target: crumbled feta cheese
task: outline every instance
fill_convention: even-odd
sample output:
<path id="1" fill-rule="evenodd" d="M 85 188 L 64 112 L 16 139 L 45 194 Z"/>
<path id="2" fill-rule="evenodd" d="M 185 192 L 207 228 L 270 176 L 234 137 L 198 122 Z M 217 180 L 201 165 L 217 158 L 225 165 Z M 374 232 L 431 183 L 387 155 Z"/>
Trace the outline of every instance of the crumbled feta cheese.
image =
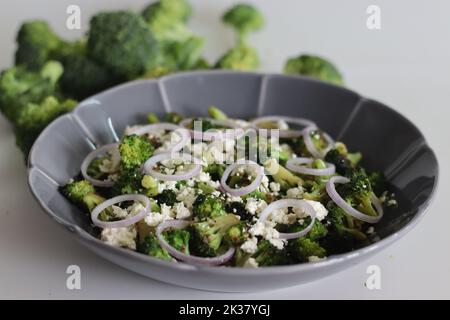
<path id="1" fill-rule="evenodd" d="M 374 234 L 375 230 L 373 226 L 371 226 L 367 229 L 366 234 L 370 235 L 373 234 Z"/>
<path id="2" fill-rule="evenodd" d="M 315 211 L 316 215 L 316 220 L 317 218 L 320 222 L 321 221 L 327 216 L 328 212 L 328 211 L 323 205 L 321 202 L 310 200 L 305 200 L 306 202 L 312 206 Z"/>
<path id="3" fill-rule="evenodd" d="M 127 210 L 115 205 L 112 205 L 111 208 L 112 210 L 111 215 L 113 218 L 122 219 L 126 218 L 128 216 L 128 212 Z"/>
<path id="4" fill-rule="evenodd" d="M 278 193 L 280 191 L 280 187 L 281 188 L 279 183 L 274 182 L 270 182 L 269 187 L 270 185 L 270 190 L 275 193 Z"/>
<path id="5" fill-rule="evenodd" d="M 177 182 L 175 181 L 159 181 L 158 184 L 158 193 L 162 193 L 165 190 L 176 190 Z"/>
<path id="6" fill-rule="evenodd" d="M 149 226 L 154 227 L 158 225 L 162 222 L 164 221 L 173 219 L 175 215 L 172 211 L 170 206 L 165 205 L 167 204 L 162 204 L 161 207 L 161 212 L 150 212 L 144 219 L 145 223 Z"/>
<path id="7" fill-rule="evenodd" d="M 254 236 L 261 236 L 265 239 L 269 241 L 272 245 L 279 249 L 282 249 L 286 243 L 286 239 L 280 239 L 279 236 L 279 232 L 274 228 L 274 224 L 271 223 L 267 221 L 265 223 L 258 221 L 249 229 L 249 233 Z"/>
<path id="8" fill-rule="evenodd" d="M 397 206 L 398 204 L 396 200 L 394 199 L 389 199 L 387 202 L 387 206 Z"/>
<path id="9" fill-rule="evenodd" d="M 252 237 L 242 244 L 240 247 L 243 251 L 251 254 L 255 253 L 257 249 L 257 245 L 258 241 L 256 237 Z"/>
<path id="10" fill-rule="evenodd" d="M 130 226 L 119 228 L 106 228 L 102 230 L 101 235 L 101 240 L 108 244 L 112 246 L 119 247 L 130 248 L 128 249 L 136 250 L 136 242 L 135 240 L 137 235 L 137 231 L 135 225 L 130 225 Z"/>
<path id="11" fill-rule="evenodd" d="M 248 212 L 253 215 L 261 213 L 267 206 L 267 204 L 264 200 L 251 198 L 248 198 L 246 203 L 245 207 Z"/>
<path id="12" fill-rule="evenodd" d="M 292 188 L 287 190 L 286 195 L 287 198 L 296 199 L 301 199 L 303 194 L 303 188 L 299 186 L 299 187 Z"/>
<path id="13" fill-rule="evenodd" d="M 189 209 L 186 208 L 183 202 L 179 202 L 174 205 L 173 209 L 176 215 L 176 219 L 184 219 L 190 217 L 191 213 L 190 213 Z"/>
<path id="14" fill-rule="evenodd" d="M 179 201 L 183 202 L 188 209 L 191 209 L 196 198 L 196 190 L 193 188 L 189 187 L 185 187 L 184 189 L 183 187 L 177 195 L 177 201 Z"/>
<path id="15" fill-rule="evenodd" d="M 257 262 L 254 258 L 251 258 L 247 259 L 243 265 L 244 268 L 258 268 L 259 266 Z"/>
<path id="16" fill-rule="evenodd" d="M 321 258 L 317 256 L 309 256 L 308 259 L 309 262 L 317 262 L 327 259 L 325 258 Z"/>

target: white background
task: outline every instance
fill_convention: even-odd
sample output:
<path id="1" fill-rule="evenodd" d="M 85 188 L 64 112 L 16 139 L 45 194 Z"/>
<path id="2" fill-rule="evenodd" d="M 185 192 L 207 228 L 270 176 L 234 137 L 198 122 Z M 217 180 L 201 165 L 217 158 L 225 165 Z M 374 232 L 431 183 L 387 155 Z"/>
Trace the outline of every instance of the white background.
<path id="1" fill-rule="evenodd" d="M 197 291 L 168 285 L 139 276 L 101 259 L 80 246 L 71 235 L 48 218 L 33 199 L 26 185 L 26 172 L 22 155 L 15 146 L 11 127 L 0 117 L 0 298 L 75 298 L 222 299 L 254 299 L 360 298 L 367 299 L 390 298 L 450 298 L 450 212 L 448 203 L 450 174 L 447 165 L 450 160 L 449 146 L 450 50 L 450 3 L 445 0 L 424 1 L 400 0 L 343 0 L 339 1 L 261 0 L 255 2 L 267 18 L 267 27 L 251 39 L 261 53 L 263 71 L 280 71 L 287 56 L 310 52 L 330 57 L 344 73 L 347 85 L 361 94 L 377 99 L 397 109 L 419 126 L 437 155 L 441 166 L 439 190 L 434 202 L 418 227 L 400 241 L 369 260 L 334 276 L 306 285 L 280 290 L 247 294 L 225 294 Z M 84 32 L 70 31 L 65 28 L 66 8 L 69 4 L 80 4 L 84 31 L 91 14 L 103 9 L 131 8 L 140 9 L 149 1 L 37 0 L 2 1 L 0 8 L 0 69 L 12 65 L 15 33 L 22 20 L 33 18 L 46 18 L 58 32 L 69 38 L 76 38 Z M 216 0 L 192 0 L 195 11 L 191 25 L 194 30 L 208 38 L 206 56 L 214 60 L 232 44 L 232 33 L 219 23 L 220 14 L 234 1 Z M 381 6 L 382 30 L 370 32 L 366 27 L 366 9 L 371 3 Z M 81 290 L 67 291 L 65 270 L 69 264 L 80 265 L 82 274 Z M 367 276 L 366 268 L 372 264 L 380 265 L 382 274 L 382 290 L 368 290 L 364 285 Z"/>

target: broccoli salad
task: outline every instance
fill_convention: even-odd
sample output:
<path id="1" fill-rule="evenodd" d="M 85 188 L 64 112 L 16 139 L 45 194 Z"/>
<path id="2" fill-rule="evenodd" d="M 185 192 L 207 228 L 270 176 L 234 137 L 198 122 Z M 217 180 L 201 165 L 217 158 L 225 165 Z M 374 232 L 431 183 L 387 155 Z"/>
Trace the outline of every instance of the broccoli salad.
<path id="1" fill-rule="evenodd" d="M 153 113 L 148 115 L 148 124 L 127 126 L 120 141 L 97 148 L 86 157 L 81 166 L 81 173 L 61 188 L 61 192 L 90 218 L 100 240 L 112 246 L 131 250 L 163 260 L 198 265 L 242 267 L 252 268 L 320 261 L 331 255 L 351 251 L 364 245 L 377 233 L 373 226 L 382 219 L 385 206 L 397 205 L 393 195 L 388 196 L 386 182 L 380 172 L 367 172 L 360 164 L 362 154 L 349 152 L 344 143 L 335 141 L 312 121 L 302 118 L 279 116 L 267 116 L 254 119 L 232 119 L 217 107 L 209 107 L 209 117 L 186 118 L 179 114 L 171 112 L 160 117 Z"/>

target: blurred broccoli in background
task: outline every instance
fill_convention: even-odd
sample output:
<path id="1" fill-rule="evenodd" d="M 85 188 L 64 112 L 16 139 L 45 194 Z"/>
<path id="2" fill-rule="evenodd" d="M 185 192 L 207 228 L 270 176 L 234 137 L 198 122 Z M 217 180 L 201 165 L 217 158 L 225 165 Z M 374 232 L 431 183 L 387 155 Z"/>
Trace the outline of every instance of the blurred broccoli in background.
<path id="1" fill-rule="evenodd" d="M 255 49 L 248 45 L 248 33 L 260 30 L 264 24 L 264 19 L 260 12 L 253 6 L 245 4 L 239 4 L 234 6 L 225 13 L 222 18 L 223 23 L 230 26 L 234 29 L 237 38 L 235 47 L 226 52 L 216 63 L 216 68 L 248 71 L 255 70 L 259 65 L 259 58 Z"/>
<path id="2" fill-rule="evenodd" d="M 324 81 L 339 85 L 343 85 L 344 83 L 343 78 L 341 74 L 338 70 L 332 63 L 321 57 L 310 55 L 300 55 L 300 56 L 288 59 L 284 67 L 284 72 L 287 74 L 301 75 L 318 79 Z"/>

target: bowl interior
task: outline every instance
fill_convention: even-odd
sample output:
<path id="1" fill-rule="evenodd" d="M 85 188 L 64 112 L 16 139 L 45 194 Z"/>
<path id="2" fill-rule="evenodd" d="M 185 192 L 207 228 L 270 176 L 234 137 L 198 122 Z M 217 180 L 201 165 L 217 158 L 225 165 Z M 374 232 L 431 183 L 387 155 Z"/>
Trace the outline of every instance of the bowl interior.
<path id="1" fill-rule="evenodd" d="M 58 192 L 58 188 L 79 172 L 81 162 L 90 150 L 97 146 L 112 142 L 121 134 L 126 126 L 145 122 L 145 116 L 149 111 L 161 115 L 167 111 L 174 111 L 186 115 L 199 116 L 207 114 L 207 109 L 211 104 L 219 107 L 232 117 L 248 118 L 263 115 L 286 115 L 310 118 L 334 138 L 344 141 L 351 151 L 360 151 L 364 154 L 363 163 L 367 168 L 384 171 L 399 200 L 399 208 L 389 209 L 384 218 L 377 226 L 377 240 L 385 238 L 399 231 L 418 215 L 429 201 L 437 182 L 438 166 L 433 152 L 427 145 L 422 135 L 414 125 L 395 111 L 378 102 L 363 98 L 349 90 L 302 77 L 218 71 L 177 74 L 157 80 L 143 80 L 131 82 L 111 89 L 90 98 L 81 103 L 73 113 L 61 117 L 48 126 L 35 143 L 30 155 L 29 181 L 31 189 L 42 206 L 58 221 L 68 227 L 92 234 L 93 230 L 88 220 Z"/>

